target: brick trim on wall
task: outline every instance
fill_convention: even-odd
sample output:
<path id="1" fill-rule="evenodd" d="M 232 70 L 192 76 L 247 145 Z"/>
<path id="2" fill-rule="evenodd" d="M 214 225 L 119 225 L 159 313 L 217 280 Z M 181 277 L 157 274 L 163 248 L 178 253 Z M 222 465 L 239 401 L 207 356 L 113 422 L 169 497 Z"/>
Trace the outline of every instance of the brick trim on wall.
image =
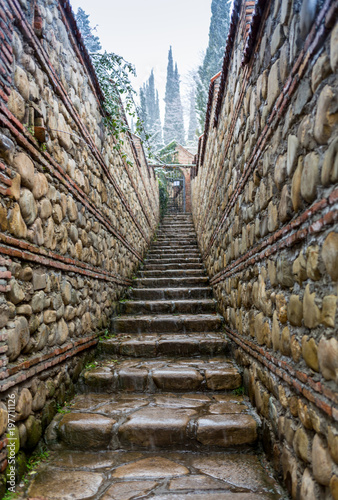
<path id="1" fill-rule="evenodd" d="M 8 110 L 1 102 L 0 104 L 0 124 L 8 128 L 16 138 L 18 143 L 31 153 L 32 157 L 42 165 L 42 167 L 48 169 L 49 173 L 63 183 L 76 199 L 82 203 L 108 230 L 112 234 L 123 243 L 123 245 L 141 261 L 142 257 L 131 245 L 117 229 L 113 227 L 109 220 L 97 210 L 95 206 L 83 191 L 64 171 L 46 151 L 41 152 L 38 148 L 37 142 Z M 17 129 L 19 128 L 21 132 Z"/>
<path id="2" fill-rule="evenodd" d="M 283 86 L 282 92 L 275 102 L 272 111 L 262 132 L 257 140 L 255 147 L 247 163 L 234 191 L 223 212 L 221 218 L 210 239 L 203 254 L 203 260 L 209 255 L 212 247 L 238 197 L 242 191 L 245 184 L 257 163 L 269 138 L 279 122 L 281 118 L 285 113 L 293 95 L 298 87 L 312 57 L 314 56 L 329 32 L 329 27 L 332 23 L 338 9 L 338 1 L 326 0 L 318 15 L 310 32 L 307 37 L 303 47 L 300 52 L 299 56 Z M 244 95 L 244 90 L 246 83 L 245 78 L 242 87 L 242 99 Z M 207 210 L 206 217 L 209 214 Z"/>
<path id="3" fill-rule="evenodd" d="M 102 156 L 81 119 L 73 104 L 69 98 L 67 93 L 54 70 L 42 45 L 27 21 L 21 8 L 16 0 L 8 0 L 9 5 L 12 7 L 16 22 L 22 33 L 33 48 L 36 56 L 41 64 L 48 77 L 50 82 L 56 93 L 62 100 L 67 110 L 78 127 L 80 134 L 95 157 L 101 167 L 103 172 L 112 185 L 143 238 L 149 243 L 145 234 L 115 178 L 111 173 L 106 165 Z"/>
<path id="4" fill-rule="evenodd" d="M 234 274 L 241 271 L 251 265 L 253 265 L 260 260 L 264 259 L 286 247 L 290 247 L 301 242 L 309 235 L 322 231 L 326 226 L 331 225 L 338 221 L 338 187 L 326 197 L 321 200 L 315 202 L 311 207 L 306 210 L 298 217 L 275 232 L 263 241 L 251 248 L 251 250 L 211 277 L 210 281 L 213 286 Z M 316 214 L 319 218 L 312 222 L 311 221 Z M 332 209 L 333 205 L 337 207 Z"/>

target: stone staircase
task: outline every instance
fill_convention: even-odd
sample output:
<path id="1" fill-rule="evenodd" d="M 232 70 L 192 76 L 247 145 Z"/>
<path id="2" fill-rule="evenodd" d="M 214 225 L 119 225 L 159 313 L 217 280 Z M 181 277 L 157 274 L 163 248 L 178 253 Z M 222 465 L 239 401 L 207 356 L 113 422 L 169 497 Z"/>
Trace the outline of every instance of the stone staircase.
<path id="1" fill-rule="evenodd" d="M 179 214 L 165 217 L 155 240 L 126 300 L 121 302 L 121 313 L 114 321 L 114 336 L 100 342 L 101 360 L 95 368 L 85 370 L 82 376 L 82 391 L 64 411 L 56 416 L 47 431 L 45 438 L 50 449 L 54 450 L 48 463 L 41 465 L 24 498 L 67 499 L 112 499 L 153 498 L 159 500 L 222 500 L 257 500 L 285 498 L 278 485 L 268 473 L 258 449 L 259 419 L 241 392 L 242 377 L 233 361 L 227 358 L 227 341 L 222 331 L 222 318 L 216 311 L 216 304 L 200 257 L 191 215 Z"/>

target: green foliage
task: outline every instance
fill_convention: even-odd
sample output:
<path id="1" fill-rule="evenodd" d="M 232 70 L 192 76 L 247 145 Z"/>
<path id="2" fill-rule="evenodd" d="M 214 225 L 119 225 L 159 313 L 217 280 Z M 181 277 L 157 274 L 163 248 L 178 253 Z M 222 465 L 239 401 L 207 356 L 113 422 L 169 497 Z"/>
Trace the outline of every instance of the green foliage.
<path id="1" fill-rule="evenodd" d="M 116 337 L 116 334 L 112 332 L 111 333 L 107 327 L 101 336 L 100 334 L 99 340 L 105 340 Z M 96 367 L 102 363 L 94 362 L 89 364 L 89 369 L 95 368 Z M 123 302 L 121 301 L 120 301 L 118 302 Z"/>
<path id="2" fill-rule="evenodd" d="M 76 15 L 76 19 L 77 25 L 80 31 L 81 31 L 82 37 L 88 51 L 91 52 L 96 52 L 102 49 L 101 44 L 98 36 L 95 36 L 94 33 L 96 31 L 96 27 L 92 28 L 89 22 L 89 17 L 82 8 L 78 8 L 77 14 Z"/>
<path id="3" fill-rule="evenodd" d="M 202 64 L 198 69 L 197 73 L 196 108 L 199 124 L 202 131 L 204 126 L 210 81 L 210 79 L 222 69 L 222 64 L 225 46 L 229 28 L 231 2 L 222 0 L 212 0 L 211 8 L 212 14 L 210 23 L 208 47 Z"/>
<path id="4" fill-rule="evenodd" d="M 95 362 L 90 362 L 85 365 L 85 370 L 91 370 L 96 368 L 101 364 L 97 361 L 93 361 Z"/>
<path id="5" fill-rule="evenodd" d="M 177 145 L 178 144 L 176 140 L 172 140 L 170 143 L 160 150 L 157 154 L 158 156 L 161 160 L 162 161 L 167 164 L 178 164 L 178 153 L 176 149 Z"/>
<path id="6" fill-rule="evenodd" d="M 44 449 L 33 454 L 27 463 L 28 475 L 32 475 L 37 467 L 43 462 L 47 461 L 49 457 L 50 452 L 44 448 Z"/>
<path id="7" fill-rule="evenodd" d="M 154 150 L 158 149 L 162 144 L 162 130 L 160 116 L 159 99 L 158 92 L 155 88 L 155 83 L 153 70 L 152 70 L 149 78 L 145 84 L 140 89 L 139 95 L 140 97 L 140 117 L 143 122 L 144 128 L 147 132 L 149 136 L 149 143 Z M 144 135 L 144 131 L 141 135 L 142 139 Z"/>
<path id="8" fill-rule="evenodd" d="M 47 448 L 43 448 L 38 451 L 35 451 L 30 458 L 26 466 L 27 470 L 26 474 L 23 478 L 23 482 L 28 485 L 29 480 L 28 476 L 32 476 L 36 474 L 37 472 L 36 470 L 40 464 L 47 461 L 49 457 L 50 452 L 45 449 Z M 15 496 L 13 497 L 9 497 L 9 499 L 12 498 L 16 498 Z"/>
<path id="9" fill-rule="evenodd" d="M 190 101 L 189 122 L 188 135 L 187 140 L 187 144 L 193 146 L 197 145 L 198 135 L 198 128 L 196 111 L 195 104 L 195 91 L 193 88 L 190 93 Z"/>
<path id="10" fill-rule="evenodd" d="M 164 142 L 168 143 L 175 139 L 181 144 L 185 144 L 183 111 L 180 94 L 180 82 L 177 63 L 173 64 L 172 48 L 171 46 L 168 55 L 167 78 L 166 83 L 165 104 L 166 102 L 163 134 L 164 136 Z"/>
<path id="11" fill-rule="evenodd" d="M 69 408 L 65 408 L 65 406 L 71 406 L 75 403 L 67 403 L 65 400 L 64 405 L 62 405 L 58 403 L 57 404 L 56 406 L 57 410 L 58 413 L 65 414 L 70 413 L 71 410 Z"/>
<path id="12" fill-rule="evenodd" d="M 132 166 L 132 163 L 123 149 L 124 140 L 122 136 L 130 130 L 125 116 L 125 112 L 130 116 L 136 119 L 136 131 L 139 133 L 142 129 L 142 125 L 137 114 L 137 107 L 135 103 L 134 97 L 136 93 L 131 84 L 130 80 L 130 76 L 137 76 L 133 65 L 117 54 L 104 52 L 103 54 L 95 53 L 91 55 L 100 86 L 105 98 L 103 105 L 105 112 L 104 123 L 108 133 L 114 136 L 115 140 L 115 144 L 114 148 L 121 153 L 122 157 Z M 124 102 L 124 108 L 122 104 L 122 98 Z"/>
<path id="13" fill-rule="evenodd" d="M 7 490 L 4 496 L 3 495 L 3 500 L 14 500 L 18 498 L 19 493 L 12 492 L 8 491 Z"/>
<path id="14" fill-rule="evenodd" d="M 166 212 L 169 198 L 167 188 L 167 178 L 166 178 L 164 169 L 160 168 L 155 168 L 155 173 L 158 181 L 159 187 L 159 191 L 160 213 L 161 220 L 164 216 Z"/>
<path id="15" fill-rule="evenodd" d="M 238 396 L 243 395 L 245 394 L 245 390 L 243 386 L 241 386 L 237 388 L 232 391 L 233 394 L 238 395 Z"/>
<path id="16" fill-rule="evenodd" d="M 103 107 L 105 114 L 103 122 L 109 134 L 113 136 L 115 140 L 114 149 L 120 153 L 128 165 L 133 166 L 133 162 L 124 149 L 124 135 L 129 133 L 129 128 L 126 118 L 126 114 L 130 116 L 134 133 L 141 138 L 148 157 L 154 158 L 153 149 L 155 142 L 152 136 L 154 131 L 146 131 L 145 126 L 146 116 L 143 112 L 142 107 L 142 95 L 140 96 L 141 102 L 141 107 L 137 105 L 135 101 L 136 91 L 134 90 L 130 81 L 130 77 L 136 77 L 136 72 L 134 66 L 119 55 L 105 51 L 104 53 L 98 52 L 101 48 L 99 38 L 93 34 L 97 27 L 91 28 L 88 20 L 89 16 L 80 7 L 76 17 L 78 26 L 81 32 L 85 44 L 90 54 L 97 78 L 104 97 Z M 158 94 L 156 94 L 155 101 L 157 126 L 161 127 L 159 113 L 159 103 Z M 151 83 L 153 84 L 153 74 Z"/>

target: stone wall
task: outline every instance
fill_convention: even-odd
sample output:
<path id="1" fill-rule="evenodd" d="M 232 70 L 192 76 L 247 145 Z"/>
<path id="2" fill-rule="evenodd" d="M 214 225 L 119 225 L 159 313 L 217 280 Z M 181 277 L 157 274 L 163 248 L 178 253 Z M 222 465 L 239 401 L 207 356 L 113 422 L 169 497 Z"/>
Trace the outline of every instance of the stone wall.
<path id="1" fill-rule="evenodd" d="M 32 449 L 55 412 L 57 403 L 62 404 L 67 392 L 71 391 L 90 349 L 96 345 L 100 333 L 109 327 L 109 320 L 114 310 L 114 303 L 128 286 L 153 236 L 159 217 L 158 189 L 153 171 L 148 166 L 137 137 L 127 133 L 124 138 L 124 150 L 133 163 L 132 167 L 114 148 L 114 140 L 107 133 L 103 124 L 102 95 L 88 55 L 84 47 L 67 0 L 2 0 L 0 10 L 0 309 L 0 389 L 2 393 L 0 409 L 0 471 L 6 467 L 6 415 L 5 404 L 9 393 L 16 396 L 16 423 L 23 451 Z"/>
<path id="2" fill-rule="evenodd" d="M 237 0 L 235 6 L 221 75 L 211 83 L 205 133 L 200 143 L 198 162 L 192 184 L 194 220 L 203 257 L 215 291 L 237 359 L 243 369 L 246 390 L 261 416 L 264 447 L 287 486 L 292 497 L 306 500 L 338 498 L 338 393 L 337 287 L 338 275 L 338 133 L 338 46 L 337 1 L 283 0 L 244 2 Z"/>

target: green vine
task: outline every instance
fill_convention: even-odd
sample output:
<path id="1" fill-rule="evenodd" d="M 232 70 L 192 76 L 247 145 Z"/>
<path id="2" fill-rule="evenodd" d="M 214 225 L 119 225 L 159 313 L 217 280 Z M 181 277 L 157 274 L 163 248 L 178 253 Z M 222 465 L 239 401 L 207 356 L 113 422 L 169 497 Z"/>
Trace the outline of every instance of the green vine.
<path id="1" fill-rule="evenodd" d="M 167 183 L 167 179 L 165 175 L 165 171 L 161 168 L 157 167 L 155 167 L 155 171 L 158 182 L 159 187 L 159 191 L 160 213 L 161 220 L 164 216 L 167 210 L 168 201 L 169 197 L 168 198 Z"/>
<path id="2" fill-rule="evenodd" d="M 114 149 L 120 152 L 123 158 L 131 165 L 132 164 L 123 148 L 124 143 L 123 136 L 130 130 L 126 119 L 125 112 L 136 121 L 136 131 L 139 135 L 144 134 L 143 129 L 143 124 L 139 117 L 138 107 L 135 102 L 136 91 L 134 90 L 130 81 L 130 76 L 136 76 L 136 72 L 133 65 L 117 54 L 104 52 L 103 54 L 97 53 L 91 54 L 92 59 L 98 80 L 105 99 L 103 104 L 105 112 L 104 123 L 107 130 L 115 139 Z"/>

